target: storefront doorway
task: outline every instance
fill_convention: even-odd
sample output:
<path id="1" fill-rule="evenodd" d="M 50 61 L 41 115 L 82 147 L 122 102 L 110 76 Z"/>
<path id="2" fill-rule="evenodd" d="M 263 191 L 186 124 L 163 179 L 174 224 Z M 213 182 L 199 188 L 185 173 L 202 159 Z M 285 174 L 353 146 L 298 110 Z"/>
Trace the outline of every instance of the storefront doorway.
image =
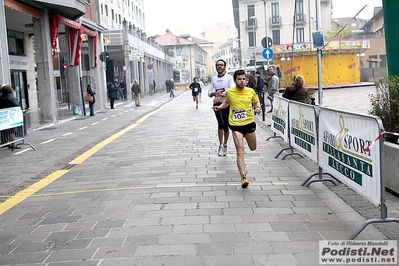
<path id="1" fill-rule="evenodd" d="M 22 109 L 24 109 L 24 110 L 29 108 L 29 101 L 27 83 L 26 71 L 11 70 L 11 85 L 15 90 L 16 94 L 16 98 Z"/>

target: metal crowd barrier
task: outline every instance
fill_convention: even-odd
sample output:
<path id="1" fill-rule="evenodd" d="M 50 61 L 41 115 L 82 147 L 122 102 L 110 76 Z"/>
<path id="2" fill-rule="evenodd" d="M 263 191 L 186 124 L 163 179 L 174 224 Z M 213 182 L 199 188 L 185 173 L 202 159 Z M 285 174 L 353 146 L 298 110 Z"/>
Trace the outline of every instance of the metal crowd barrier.
<path id="1" fill-rule="evenodd" d="M 277 157 L 285 150 L 292 150 L 288 155 L 293 155 L 293 149 L 299 150 L 319 166 L 318 173 L 311 174 L 301 185 L 308 186 L 314 182 L 330 181 L 337 185 L 335 181 L 343 183 L 381 209 L 381 218 L 366 220 L 348 239 L 353 239 L 370 224 L 376 223 L 399 222 L 399 218 L 388 218 L 388 208 L 386 204 L 384 166 L 382 158 L 383 150 L 383 140 L 382 136 L 385 132 L 381 120 L 377 117 L 348 112 L 336 109 L 310 105 L 288 100 L 275 95 L 271 129 L 274 133 L 282 138 L 289 146 L 278 153 Z M 332 179 L 322 177 L 328 174 Z M 317 175 L 318 179 L 310 180 Z M 379 144 L 371 148 L 375 142 Z M 323 173 L 324 169 L 329 173 Z"/>
<path id="2" fill-rule="evenodd" d="M 8 146 L 11 147 L 11 145 L 15 143 L 15 147 L 18 147 L 22 145 L 29 145 L 33 150 L 37 150 L 33 145 L 25 141 L 26 129 L 25 131 L 24 118 L 23 113 L 20 107 L 15 107 L 11 108 L 0 109 L 0 147 Z"/>

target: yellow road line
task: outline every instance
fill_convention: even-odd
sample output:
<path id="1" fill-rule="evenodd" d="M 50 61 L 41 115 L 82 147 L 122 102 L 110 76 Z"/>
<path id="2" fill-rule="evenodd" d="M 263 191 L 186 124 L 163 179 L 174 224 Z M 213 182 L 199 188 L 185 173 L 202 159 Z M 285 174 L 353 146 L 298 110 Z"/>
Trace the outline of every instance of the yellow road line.
<path id="1" fill-rule="evenodd" d="M 0 204 L 0 215 L 7 211 L 21 202 L 27 198 L 31 196 L 41 189 L 42 189 L 68 172 L 70 170 L 57 170 L 43 179 L 33 184 L 27 188 L 19 192 L 13 196 L 1 196 L 0 198 L 8 197 L 8 199 L 4 202 Z M 96 145 L 73 160 L 68 164 L 74 165 L 82 163 L 104 147 L 111 142 L 134 128 L 139 124 L 143 122 L 152 115 L 160 111 L 165 105 L 140 118 L 137 123 L 131 125 L 122 130 Z M 45 195 L 51 195 L 72 194 L 69 192 L 60 192 L 52 194 L 42 194 Z M 81 191 L 79 192 L 75 192 L 73 193 L 93 192 L 91 191 Z"/>
<path id="2" fill-rule="evenodd" d="M 153 111 L 139 119 L 136 124 L 133 124 L 124 129 L 108 138 L 96 145 L 95 146 L 76 158 L 69 163 L 70 164 L 74 164 L 74 165 L 82 163 L 93 155 L 105 146 L 121 136 L 134 128 L 139 124 L 143 122 L 147 119 L 154 114 L 158 112 L 162 109 L 162 107 L 158 109 Z"/>
<path id="3" fill-rule="evenodd" d="M 207 187 L 212 186 L 210 187 L 231 186 L 241 186 L 241 184 L 237 182 L 232 183 L 207 183 L 195 184 L 179 183 L 167 185 L 159 185 L 137 186 L 123 187 L 113 188 L 91 189 L 84 190 L 66 191 L 30 195 L 30 197 L 44 197 L 61 195 L 74 194 L 89 193 L 98 192 L 115 191 L 143 189 L 165 188 L 198 187 Z M 251 186 L 275 186 L 288 185 L 288 183 L 284 182 L 271 183 L 267 182 L 268 183 L 251 182 Z M 12 198 L 21 197 L 26 198 L 26 195 L 18 195 L 12 196 L 0 196 L 0 198 Z"/>
<path id="4" fill-rule="evenodd" d="M 69 172 L 69 170 L 58 170 L 49 175 L 45 178 L 33 184 L 27 188 L 18 193 L 14 196 L 10 197 L 9 199 L 2 203 L 0 203 L 0 215 L 7 211 L 27 198 L 46 186 L 59 178 L 65 174 Z"/>
<path id="5" fill-rule="evenodd" d="M 82 154 L 70 162 L 69 164 L 80 164 L 82 163 L 89 158 L 108 144 L 110 143 L 121 136 L 137 126 L 139 124 L 133 124 L 115 134 L 101 142 L 96 145 L 92 148 Z"/>

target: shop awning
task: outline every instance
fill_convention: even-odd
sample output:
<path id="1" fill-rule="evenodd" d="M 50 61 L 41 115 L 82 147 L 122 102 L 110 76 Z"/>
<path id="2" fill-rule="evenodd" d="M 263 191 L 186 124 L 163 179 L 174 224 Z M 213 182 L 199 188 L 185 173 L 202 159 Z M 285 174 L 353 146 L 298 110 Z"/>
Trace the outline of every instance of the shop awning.
<path id="1" fill-rule="evenodd" d="M 81 35 L 84 34 L 88 35 L 90 37 L 90 41 L 91 49 L 90 49 L 92 61 L 92 66 L 95 67 L 97 66 L 96 56 L 97 46 L 97 32 L 91 30 L 85 27 L 79 23 L 75 21 L 69 19 L 57 14 L 52 14 L 50 17 L 50 32 L 52 47 L 52 53 L 53 57 L 55 56 L 58 34 L 58 27 L 60 23 L 68 27 L 70 32 L 69 37 L 70 57 L 70 65 L 76 66 L 79 65 L 80 52 L 81 48 Z"/>
<path id="2" fill-rule="evenodd" d="M 37 10 L 32 8 L 16 2 L 12 0 L 4 0 L 4 5 L 12 9 L 28 15 L 30 15 L 36 18 L 40 18 L 41 16 L 41 12 Z"/>

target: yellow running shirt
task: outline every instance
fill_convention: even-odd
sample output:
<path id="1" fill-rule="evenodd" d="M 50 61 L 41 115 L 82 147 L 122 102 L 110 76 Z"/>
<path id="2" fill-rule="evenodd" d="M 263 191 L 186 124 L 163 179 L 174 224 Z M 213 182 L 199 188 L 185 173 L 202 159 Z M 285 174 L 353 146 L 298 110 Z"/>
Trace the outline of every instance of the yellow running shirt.
<path id="1" fill-rule="evenodd" d="M 230 104 L 229 115 L 229 125 L 236 126 L 241 126 L 249 124 L 254 122 L 254 118 L 252 110 L 253 110 L 252 105 L 259 101 L 255 91 L 251 88 L 245 86 L 243 90 L 238 90 L 235 86 L 226 91 L 226 97 L 225 101 Z"/>

